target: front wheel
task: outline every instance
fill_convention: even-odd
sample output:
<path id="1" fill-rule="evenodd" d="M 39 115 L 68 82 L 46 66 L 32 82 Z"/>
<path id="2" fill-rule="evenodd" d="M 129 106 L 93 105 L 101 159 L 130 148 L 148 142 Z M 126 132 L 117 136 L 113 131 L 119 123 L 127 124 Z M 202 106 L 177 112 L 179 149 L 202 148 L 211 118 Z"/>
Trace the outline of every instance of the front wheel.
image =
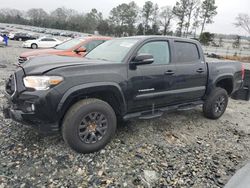
<path id="1" fill-rule="evenodd" d="M 203 110 L 204 116 L 210 119 L 217 119 L 221 117 L 224 113 L 227 107 L 228 103 L 228 95 L 226 90 L 222 88 L 215 88 L 209 95 L 208 97 L 203 105 Z"/>
<path id="2" fill-rule="evenodd" d="M 117 122 L 115 113 L 111 106 L 107 103 L 101 100 L 97 99 L 85 99 L 78 102 L 71 107 L 66 114 L 63 121 L 62 130 L 62 134 L 65 141 L 71 148 L 77 152 L 82 153 L 88 153 L 95 152 L 105 147 L 114 135 L 116 130 Z"/>

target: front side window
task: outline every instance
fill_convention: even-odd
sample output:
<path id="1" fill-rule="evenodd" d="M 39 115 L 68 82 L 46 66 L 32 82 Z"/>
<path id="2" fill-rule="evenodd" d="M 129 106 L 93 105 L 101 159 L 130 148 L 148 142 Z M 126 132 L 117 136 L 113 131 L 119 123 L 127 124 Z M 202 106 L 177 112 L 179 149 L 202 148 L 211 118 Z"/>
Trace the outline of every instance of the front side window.
<path id="1" fill-rule="evenodd" d="M 170 60 L 170 56 L 169 45 L 167 41 L 152 41 L 154 42 L 149 42 L 142 46 L 140 49 L 137 53 L 137 55 L 142 54 L 148 54 L 153 55 L 154 61 L 153 65 L 154 64 L 169 64 Z"/>
<path id="2" fill-rule="evenodd" d="M 186 42 L 179 42 L 179 41 L 174 43 L 176 54 L 176 59 L 177 63 L 184 63 L 197 62 L 200 58 L 197 46 L 195 46 L 197 45 L 192 43 Z"/>

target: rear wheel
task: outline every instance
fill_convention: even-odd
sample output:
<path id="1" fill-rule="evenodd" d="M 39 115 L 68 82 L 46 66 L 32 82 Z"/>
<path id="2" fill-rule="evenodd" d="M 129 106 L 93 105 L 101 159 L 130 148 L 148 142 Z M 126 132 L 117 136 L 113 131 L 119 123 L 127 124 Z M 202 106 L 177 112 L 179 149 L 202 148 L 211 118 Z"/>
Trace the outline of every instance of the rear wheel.
<path id="1" fill-rule="evenodd" d="M 77 152 L 82 153 L 89 153 L 97 151 L 105 147 L 108 142 L 109 142 L 115 133 L 117 124 L 116 120 L 116 116 L 111 106 L 107 103 L 101 100 L 97 99 L 86 99 L 78 102 L 71 107 L 66 114 L 63 121 L 62 130 L 63 137 L 65 141 L 71 148 Z"/>
<path id="2" fill-rule="evenodd" d="M 228 101 L 228 95 L 226 90 L 222 88 L 215 88 L 210 94 L 203 105 L 203 110 L 204 116 L 210 119 L 217 119 L 221 117 L 224 113 L 227 107 Z"/>
<path id="3" fill-rule="evenodd" d="M 37 49 L 38 47 L 38 45 L 34 43 L 31 45 L 32 50 L 33 49 Z"/>

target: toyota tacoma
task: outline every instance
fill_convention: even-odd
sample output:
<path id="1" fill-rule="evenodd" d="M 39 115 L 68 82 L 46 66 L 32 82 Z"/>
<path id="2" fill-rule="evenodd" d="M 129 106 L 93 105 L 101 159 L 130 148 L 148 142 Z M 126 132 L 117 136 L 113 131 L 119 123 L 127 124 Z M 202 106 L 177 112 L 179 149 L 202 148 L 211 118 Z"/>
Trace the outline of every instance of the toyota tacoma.
<path id="1" fill-rule="evenodd" d="M 211 119 L 216 119 L 222 116 L 226 109 L 228 102 L 228 97 L 243 87 L 243 83 L 245 71 L 241 63 L 237 62 L 206 62 L 199 42 L 194 40 L 171 37 L 155 36 L 137 36 L 133 37 L 114 39 L 106 42 L 94 49 L 83 58 L 55 56 L 43 56 L 31 59 L 24 63 L 11 75 L 6 84 L 7 103 L 3 109 L 6 118 L 11 118 L 15 121 L 30 125 L 45 133 L 52 133 L 61 132 L 66 143 L 74 150 L 81 153 L 88 153 L 100 150 L 110 141 L 116 130 L 118 120 L 128 120 L 133 118 L 148 119 L 159 117 L 165 112 L 170 112 L 176 110 L 186 110 L 202 104 L 204 116 Z"/>

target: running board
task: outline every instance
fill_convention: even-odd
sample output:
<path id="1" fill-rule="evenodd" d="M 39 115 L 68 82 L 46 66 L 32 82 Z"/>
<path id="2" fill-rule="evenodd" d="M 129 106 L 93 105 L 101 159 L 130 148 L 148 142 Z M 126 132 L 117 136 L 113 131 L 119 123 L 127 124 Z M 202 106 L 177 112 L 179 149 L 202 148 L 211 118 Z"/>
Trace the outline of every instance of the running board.
<path id="1" fill-rule="evenodd" d="M 141 114 L 141 117 L 140 115 L 139 119 L 144 120 L 152 119 L 157 118 L 162 116 L 164 112 L 159 110 L 155 110 L 157 111 L 154 111 L 154 113 L 150 112 L 152 113 Z"/>
<path id="2" fill-rule="evenodd" d="M 130 119 L 137 118 L 142 120 L 146 120 L 160 117 L 165 113 L 163 112 L 167 112 L 180 111 L 189 110 L 194 108 L 199 105 L 201 105 L 205 102 L 201 101 L 194 101 L 196 102 L 182 104 L 180 105 L 175 105 L 167 107 L 154 109 L 154 105 L 152 105 L 152 110 L 139 112 L 128 114 L 123 117 L 124 120 L 128 120 Z"/>

